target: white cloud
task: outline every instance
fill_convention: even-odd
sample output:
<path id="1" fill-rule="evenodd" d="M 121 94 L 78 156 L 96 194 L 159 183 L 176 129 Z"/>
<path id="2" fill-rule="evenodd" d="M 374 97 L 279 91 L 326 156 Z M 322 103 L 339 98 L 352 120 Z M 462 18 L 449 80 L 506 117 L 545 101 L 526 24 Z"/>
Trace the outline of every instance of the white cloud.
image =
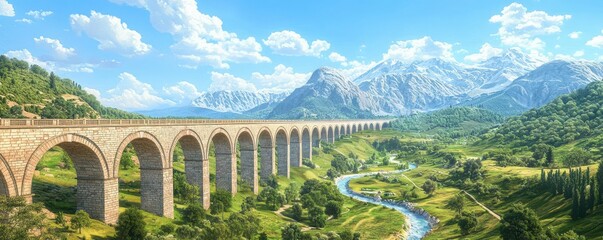
<path id="1" fill-rule="evenodd" d="M 558 44 L 557 43 L 554 47 L 555 49 L 559 49 L 561 46 Z"/>
<path id="2" fill-rule="evenodd" d="M 486 60 L 494 56 L 501 54 L 503 50 L 498 48 L 493 47 L 488 43 L 484 43 L 486 44 L 483 44 L 479 51 L 479 53 L 471 54 L 464 57 L 465 62 L 466 61 L 475 62 L 481 62 Z"/>
<path id="3" fill-rule="evenodd" d="M 585 54 L 586 53 L 582 50 L 580 50 L 576 51 L 573 55 L 575 57 L 580 58 L 578 57 L 583 57 Z"/>
<path id="4" fill-rule="evenodd" d="M 276 54 L 290 56 L 314 56 L 319 57 L 323 51 L 329 50 L 331 44 L 326 41 L 322 40 L 316 40 L 309 44 L 307 40 L 301 37 L 301 35 L 293 31 L 285 30 L 284 31 L 276 32 L 271 33 L 269 37 L 265 40 L 263 40 L 264 44 L 270 48 Z"/>
<path id="5" fill-rule="evenodd" d="M 19 22 L 29 24 L 33 23 L 34 22 L 30 19 L 24 18 L 20 19 L 15 20 L 15 22 Z"/>
<path id="6" fill-rule="evenodd" d="M 243 79 L 228 73 L 211 72 L 211 80 L 212 82 L 207 90 L 212 92 L 217 91 L 234 91 L 238 90 L 254 92 L 257 91 L 255 85 Z"/>
<path id="7" fill-rule="evenodd" d="M 64 47 L 60 41 L 55 39 L 45 37 L 41 36 L 38 38 L 34 38 L 34 41 L 48 52 L 48 59 L 53 60 L 58 60 L 63 61 L 75 55 L 75 48 L 68 48 Z"/>
<path id="8" fill-rule="evenodd" d="M 545 43 L 539 38 L 537 36 L 561 32 L 560 26 L 562 25 L 564 20 L 570 19 L 572 15 L 550 15 L 543 11 L 536 11 L 528 12 L 526 8 L 521 4 L 517 3 L 511 3 L 511 4 L 503 8 L 500 15 L 494 15 L 488 20 L 492 23 L 500 23 L 501 26 L 496 34 L 500 37 L 502 44 L 510 46 L 517 46 L 529 49 L 540 49 L 544 47 Z"/>
<path id="9" fill-rule="evenodd" d="M 269 58 L 261 54 L 262 47 L 252 36 L 244 39 L 239 39 L 236 34 L 222 30 L 222 22 L 220 18 L 204 14 L 199 11 L 196 0 L 174 0 L 170 1 L 160 0 L 137 0 L 133 1 L 125 0 L 111 0 L 112 2 L 124 4 L 146 9 L 150 14 L 150 21 L 154 28 L 161 32 L 172 34 L 176 42 L 171 48 L 176 55 L 190 63 L 183 66 L 192 66 L 191 64 L 205 64 L 217 68 L 229 68 L 228 62 L 233 62 L 237 63 L 244 62 L 257 63 L 270 62 Z"/>
<path id="10" fill-rule="evenodd" d="M 344 56 L 336 52 L 331 52 L 329 55 L 329 59 L 333 62 L 346 62 L 347 60 L 348 59 Z"/>
<path id="11" fill-rule="evenodd" d="M 422 38 L 413 40 L 399 41 L 391 45 L 390 46 L 387 53 L 383 54 L 383 59 L 396 59 L 405 62 L 410 62 L 418 60 L 425 60 L 433 58 L 440 58 L 448 60 L 454 60 L 452 52 L 452 45 L 446 42 L 434 41 L 430 37 L 426 36 Z"/>
<path id="12" fill-rule="evenodd" d="M 28 62 L 30 64 L 35 64 L 49 71 L 76 72 L 92 73 L 97 65 L 89 63 L 74 63 L 58 61 L 47 60 L 36 57 L 27 49 L 20 50 L 9 51 L 5 53 L 6 57 L 15 58 Z"/>
<path id="13" fill-rule="evenodd" d="M 163 92 L 171 99 L 178 102 L 180 104 L 187 104 L 191 102 L 191 100 L 195 99 L 202 94 L 198 91 L 197 87 L 191 83 L 186 81 L 181 81 L 175 85 L 163 88 Z"/>
<path id="14" fill-rule="evenodd" d="M 572 39 L 576 39 L 579 38 L 582 33 L 583 32 L 578 31 L 577 32 L 573 32 L 567 35 Z"/>
<path id="15" fill-rule="evenodd" d="M 47 69 L 51 71 L 54 70 L 55 66 L 52 62 L 49 62 L 43 61 L 33 56 L 29 50 L 27 49 L 21 49 L 23 50 L 18 50 L 10 51 L 6 52 L 5 55 L 10 58 L 16 58 L 27 62 L 30 64 L 34 64 L 38 65 L 43 68 Z"/>
<path id="16" fill-rule="evenodd" d="M 270 92 L 285 92 L 293 90 L 305 84 L 310 77 L 311 73 L 296 73 L 292 67 L 288 67 L 282 64 L 278 64 L 274 69 L 274 72 L 269 74 L 262 74 L 258 72 L 252 73 L 251 78 L 254 82 L 257 82 L 259 87 L 263 90 Z"/>
<path id="17" fill-rule="evenodd" d="M 350 61 L 345 63 L 345 64 L 347 68 L 343 69 L 339 69 L 340 72 L 350 80 L 354 80 L 355 79 L 370 69 L 377 65 L 377 62 L 372 61 L 368 63 L 361 62 L 354 60 L 355 61 Z"/>
<path id="18" fill-rule="evenodd" d="M 598 48 L 602 48 L 603 46 L 603 35 L 599 35 L 594 37 L 588 41 L 586 43 L 587 46 L 590 46 Z M 603 34 L 603 31 L 602 32 Z"/>
<path id="19" fill-rule="evenodd" d="M 15 12 L 12 4 L 11 4 L 6 0 L 0 0 L 0 16 L 6 16 L 11 17 L 15 16 Z"/>
<path id="20" fill-rule="evenodd" d="M 34 18 L 34 19 L 43 20 L 44 20 L 44 18 L 53 14 L 53 12 L 51 11 L 39 11 L 35 10 L 37 11 L 30 11 L 25 14 Z"/>
<path id="21" fill-rule="evenodd" d="M 98 99 L 100 99 L 101 95 L 100 91 L 96 89 L 85 87 L 83 87 L 83 90 L 90 94 L 94 96 Z"/>
<path id="22" fill-rule="evenodd" d="M 118 82 L 117 86 L 107 91 L 107 97 L 104 97 L 100 92 L 93 89 L 86 89 L 87 92 L 94 95 L 105 105 L 126 110 L 144 110 L 156 108 L 167 107 L 175 105 L 175 102 L 163 98 L 157 95 L 155 91 L 151 85 L 140 81 L 133 75 L 127 72 L 123 72 L 119 76 L 120 81 Z"/>
<path id="23" fill-rule="evenodd" d="M 143 55 L 147 53 L 151 50 L 152 46 L 141 41 L 142 36 L 137 32 L 128 28 L 127 24 L 122 22 L 120 18 L 91 11 L 90 17 L 78 14 L 72 14 L 70 17 L 72 29 L 78 32 L 82 32 L 99 42 L 98 48 L 102 50 L 113 50 L 127 56 L 138 55 Z"/>

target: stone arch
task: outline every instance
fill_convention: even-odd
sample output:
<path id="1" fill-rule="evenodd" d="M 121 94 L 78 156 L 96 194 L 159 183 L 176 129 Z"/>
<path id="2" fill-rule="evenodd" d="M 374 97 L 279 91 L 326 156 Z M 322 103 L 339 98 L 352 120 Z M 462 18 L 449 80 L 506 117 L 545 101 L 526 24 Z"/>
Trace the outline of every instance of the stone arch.
<path id="1" fill-rule="evenodd" d="M 213 143 L 215 149 L 216 169 L 215 168 L 216 173 L 215 177 L 216 181 L 216 188 L 219 189 L 225 190 L 233 194 L 237 192 L 236 160 L 233 148 L 233 142 L 228 132 L 222 128 L 216 128 L 211 134 L 207 143 Z M 209 144 L 206 152 L 209 153 Z"/>
<path id="2" fill-rule="evenodd" d="M 372 123 L 370 123 L 369 129 L 371 130 L 375 130 L 374 124 Z"/>
<path id="3" fill-rule="evenodd" d="M 340 127 L 339 136 L 342 137 L 346 135 L 346 131 L 345 127 L 346 127 L 345 125 L 341 125 Z"/>
<path id="4" fill-rule="evenodd" d="M 185 173 L 187 182 L 192 185 L 199 187 L 201 198 L 201 202 L 204 207 L 209 207 L 209 181 L 205 179 L 205 175 L 209 176 L 208 164 L 203 164 L 209 161 L 205 158 L 204 149 L 205 149 L 201 139 L 195 131 L 190 129 L 186 129 L 179 132 L 175 137 L 170 148 L 170 154 L 168 155 L 170 166 L 173 166 L 173 156 L 177 145 L 179 142 L 183 152 L 185 164 Z"/>
<path id="5" fill-rule="evenodd" d="M 237 132 L 236 142 L 239 146 L 240 158 L 240 169 L 241 179 L 250 186 L 255 194 L 259 193 L 258 175 L 257 171 L 258 167 L 257 160 L 257 145 L 253 137 L 252 131 L 245 127 L 240 129 L 238 133 Z"/>
<path id="6" fill-rule="evenodd" d="M 312 147 L 320 147 L 320 141 L 321 141 L 320 137 L 319 128 L 316 126 L 314 126 L 312 130 L 311 141 L 312 139 Z"/>
<path id="7" fill-rule="evenodd" d="M 257 141 L 260 147 L 260 180 L 264 181 L 274 174 L 276 165 L 275 161 L 273 134 L 268 128 L 262 128 L 259 132 Z"/>
<path id="8" fill-rule="evenodd" d="M 375 129 L 377 130 L 381 130 L 381 126 L 380 123 L 375 123 Z"/>
<path id="9" fill-rule="evenodd" d="M 303 166 L 302 165 L 302 141 L 300 133 L 297 127 L 292 127 L 292 128 L 289 135 L 290 137 L 290 147 L 289 151 L 290 155 L 290 166 L 297 167 Z"/>
<path id="10" fill-rule="evenodd" d="M 387 128 L 391 125 L 387 122 L 384 122 L 382 125 L 382 130 L 383 128 Z"/>
<path id="11" fill-rule="evenodd" d="M 334 128 L 334 132 L 333 136 L 335 142 L 336 141 L 340 138 L 340 130 L 339 126 L 336 125 Z"/>
<path id="12" fill-rule="evenodd" d="M 134 147 L 139 160 L 141 185 L 140 184 L 141 204 L 141 209 L 162 216 L 173 218 L 174 211 L 173 202 L 173 174 L 171 165 L 168 161 L 164 154 L 162 145 L 158 139 L 151 133 L 143 131 L 139 131 L 128 135 L 121 143 L 116 155 L 114 169 L 114 176 L 118 178 L 118 171 L 122 154 L 125 148 L 130 144 Z"/>
<path id="13" fill-rule="evenodd" d="M 358 130 L 357 129 L 357 125 L 353 124 L 355 125 L 352 125 L 351 132 L 353 134 L 357 132 Z"/>
<path id="14" fill-rule="evenodd" d="M 370 130 L 368 123 L 364 123 L 363 130 Z"/>
<path id="15" fill-rule="evenodd" d="M 320 137 L 320 141 L 328 142 L 328 132 L 327 127 L 323 126 L 321 130 Z"/>
<path id="16" fill-rule="evenodd" d="M 17 182 L 11 169 L 4 157 L 0 154 L 0 196 L 15 196 L 19 195 L 18 191 Z"/>
<path id="17" fill-rule="evenodd" d="M 25 173 L 21 188 L 21 194 L 29 198 L 31 194 L 32 181 L 36 166 L 47 151 L 56 146 L 61 147 L 71 158 L 74 164 L 77 176 L 77 192 L 76 197 L 77 209 L 86 211 L 93 218 L 98 219 L 107 223 L 115 223 L 118 216 L 118 183 L 116 178 L 110 178 L 110 172 L 108 168 L 106 158 L 98 146 L 92 141 L 85 136 L 74 134 L 65 134 L 53 138 L 46 141 L 37 148 L 31 155 L 26 166 Z"/>
<path id="18" fill-rule="evenodd" d="M 333 143 L 335 138 L 334 137 L 334 131 L 332 126 L 328 126 L 327 135 L 327 140 L 329 143 Z"/>
<path id="19" fill-rule="evenodd" d="M 345 132 L 346 130 L 346 135 L 351 135 L 352 133 L 350 125 L 348 125 L 350 124 L 346 125 Z"/>
<path id="20" fill-rule="evenodd" d="M 302 131 L 302 160 L 305 159 L 312 159 L 312 140 L 310 131 L 312 131 L 306 126 L 305 125 Z"/>
<path id="21" fill-rule="evenodd" d="M 360 122 L 358 125 L 358 132 L 360 132 L 364 130 L 363 127 L 363 126 Z"/>
<path id="22" fill-rule="evenodd" d="M 280 127 L 276 130 L 275 141 L 277 148 L 276 154 L 277 152 L 278 166 L 277 171 L 279 175 L 289 177 L 290 160 L 289 151 L 290 146 L 289 145 L 289 139 L 287 131 L 282 127 Z"/>

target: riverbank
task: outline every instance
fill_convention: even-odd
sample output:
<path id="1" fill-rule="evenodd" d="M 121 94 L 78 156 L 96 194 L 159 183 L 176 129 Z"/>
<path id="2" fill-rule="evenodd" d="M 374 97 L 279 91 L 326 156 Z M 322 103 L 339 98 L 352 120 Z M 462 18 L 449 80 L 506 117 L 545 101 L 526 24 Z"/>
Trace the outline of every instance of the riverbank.
<path id="1" fill-rule="evenodd" d="M 381 171 L 368 173 L 345 175 L 334 179 L 338 189 L 343 195 L 351 197 L 357 200 L 394 209 L 403 214 L 406 218 L 404 229 L 405 234 L 404 238 L 412 240 L 416 239 L 420 239 L 427 235 L 439 222 L 437 219 L 422 209 L 407 203 L 384 200 L 384 201 L 377 200 L 372 197 L 365 196 L 352 190 L 349 186 L 350 180 L 367 176 L 378 174 L 396 174 L 416 168 L 416 166 L 410 163 L 409 168 L 410 169 L 385 172 Z"/>

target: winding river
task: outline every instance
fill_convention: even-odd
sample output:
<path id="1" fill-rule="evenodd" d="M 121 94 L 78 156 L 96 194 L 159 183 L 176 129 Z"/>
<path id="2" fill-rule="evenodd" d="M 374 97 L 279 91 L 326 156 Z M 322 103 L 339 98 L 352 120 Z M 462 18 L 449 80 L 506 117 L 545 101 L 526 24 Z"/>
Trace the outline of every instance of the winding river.
<path id="1" fill-rule="evenodd" d="M 429 221 L 426 217 L 416 213 L 405 207 L 392 202 L 386 202 L 378 201 L 373 198 L 362 195 L 353 191 L 349 187 L 350 180 L 370 175 L 374 175 L 378 173 L 387 174 L 404 172 L 417 167 L 411 163 L 408 170 L 402 170 L 386 172 L 376 172 L 357 174 L 345 175 L 336 179 L 336 184 L 339 191 L 346 196 L 348 196 L 360 201 L 380 205 L 397 210 L 406 216 L 407 222 L 410 226 L 407 230 L 407 239 L 412 240 L 417 240 L 423 238 L 431 229 Z"/>

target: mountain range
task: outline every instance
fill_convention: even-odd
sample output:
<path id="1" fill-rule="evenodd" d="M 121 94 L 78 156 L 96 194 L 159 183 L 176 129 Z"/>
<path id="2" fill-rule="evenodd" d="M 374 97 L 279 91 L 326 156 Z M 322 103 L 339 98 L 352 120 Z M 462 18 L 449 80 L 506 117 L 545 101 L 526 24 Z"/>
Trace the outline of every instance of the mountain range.
<path id="1" fill-rule="evenodd" d="M 237 117 L 291 119 L 365 118 L 370 117 L 408 115 L 416 113 L 432 111 L 455 105 L 476 106 L 504 115 L 516 115 L 532 108 L 539 107 L 551 101 L 556 97 L 583 87 L 589 83 L 603 79 L 603 63 L 584 61 L 556 60 L 548 62 L 543 58 L 526 54 L 517 48 L 511 48 L 498 55 L 479 63 L 472 65 L 436 58 L 421 61 L 405 62 L 392 59 L 385 60 L 355 79 L 348 79 L 335 69 L 322 67 L 314 72 L 306 84 L 289 93 L 277 93 L 234 91 L 222 91 L 205 93 L 194 101 L 191 105 L 208 111 L 191 111 L 191 115 L 199 115 L 209 111 L 212 117 L 224 118 Z M 154 116 L 163 115 L 170 115 L 170 109 L 164 109 L 161 114 L 147 113 Z M 185 115 L 187 113 L 181 109 L 171 109 Z"/>

